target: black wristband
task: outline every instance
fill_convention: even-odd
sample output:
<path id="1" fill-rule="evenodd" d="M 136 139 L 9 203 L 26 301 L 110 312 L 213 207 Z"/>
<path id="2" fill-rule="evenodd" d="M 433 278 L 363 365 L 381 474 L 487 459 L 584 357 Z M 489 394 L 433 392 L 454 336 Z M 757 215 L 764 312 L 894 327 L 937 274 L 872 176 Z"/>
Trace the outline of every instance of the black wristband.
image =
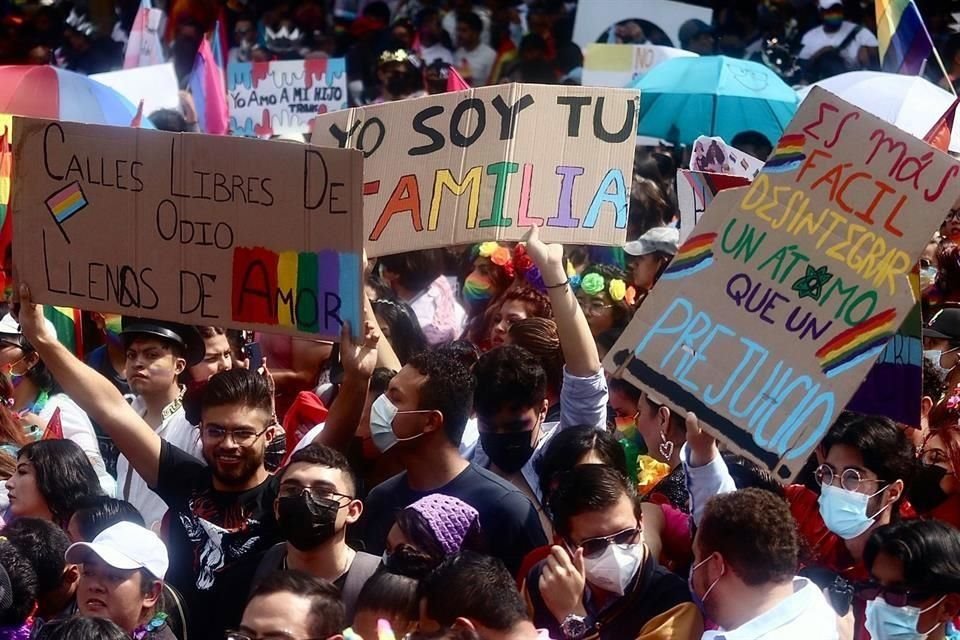
<path id="1" fill-rule="evenodd" d="M 569 284 L 569 277 L 562 282 L 554 285 L 545 285 L 545 288 L 549 290 L 550 289 L 554 289 L 561 288 Z"/>

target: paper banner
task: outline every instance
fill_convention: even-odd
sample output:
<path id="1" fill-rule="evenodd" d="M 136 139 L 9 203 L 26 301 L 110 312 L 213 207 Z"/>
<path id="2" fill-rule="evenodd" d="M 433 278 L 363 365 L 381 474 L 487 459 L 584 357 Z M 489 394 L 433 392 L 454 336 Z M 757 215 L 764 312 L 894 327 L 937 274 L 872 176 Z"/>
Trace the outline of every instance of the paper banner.
<path id="1" fill-rule="evenodd" d="M 910 277 L 917 257 L 960 195 L 960 162 L 822 90 L 811 91 L 758 178 L 750 186 L 719 192 L 605 362 L 606 369 L 663 398 L 676 411 L 694 410 L 708 430 L 732 448 L 772 470 L 779 479 L 792 480 L 848 402 L 879 355 L 916 303 Z"/>
<path id="2" fill-rule="evenodd" d="M 753 180 L 763 167 L 764 162 L 727 144 L 719 137 L 700 136 L 694 141 L 689 168 L 694 171 L 739 176 Z"/>
<path id="3" fill-rule="evenodd" d="M 348 103 L 345 62 L 342 58 L 276 61 L 261 63 L 230 63 L 227 72 L 227 99 L 230 116 L 230 129 L 233 134 L 251 137 L 268 137 L 275 134 L 309 133 L 314 116 L 346 108 Z"/>
<path id="4" fill-rule="evenodd" d="M 634 153 L 638 92 L 634 90 L 511 84 L 359 108 L 316 117 L 311 143 L 354 148 L 364 151 L 364 214 L 365 246 L 370 257 L 414 250 L 494 240 L 519 240 L 532 225 L 539 225 L 544 241 L 621 246 L 625 240 Z"/>
<path id="5" fill-rule="evenodd" d="M 629 45 L 593 43 L 585 49 L 582 82 L 583 86 L 628 87 L 633 82 L 647 73 L 654 67 L 667 60 L 677 57 L 697 57 L 695 53 L 676 48 L 649 44 Z"/>
<path id="6" fill-rule="evenodd" d="M 580 6 L 575 16 L 573 41 L 583 49 L 592 43 L 627 44 L 635 42 L 636 30 L 628 24 L 633 21 L 640 26 L 647 41 L 653 44 L 680 47 L 679 31 L 684 22 L 691 19 L 698 19 L 709 25 L 712 21 L 713 9 L 671 0 L 592 0 Z"/>
<path id="7" fill-rule="evenodd" d="M 153 65 L 91 75 L 90 78 L 113 89 L 125 97 L 136 107 L 142 99 L 144 103 L 143 114 L 146 117 L 159 109 L 172 109 L 179 110 L 180 106 L 178 91 L 179 87 L 177 77 L 172 63 Z"/>
<path id="8" fill-rule="evenodd" d="M 198 324 L 260 329 L 276 333 L 338 338 L 342 320 L 359 328 L 362 288 L 361 154 L 354 151 L 318 148 L 284 142 L 66 123 L 15 117 L 14 175 L 13 184 L 14 255 L 19 274 L 40 302 L 103 312 L 112 312 Z"/>

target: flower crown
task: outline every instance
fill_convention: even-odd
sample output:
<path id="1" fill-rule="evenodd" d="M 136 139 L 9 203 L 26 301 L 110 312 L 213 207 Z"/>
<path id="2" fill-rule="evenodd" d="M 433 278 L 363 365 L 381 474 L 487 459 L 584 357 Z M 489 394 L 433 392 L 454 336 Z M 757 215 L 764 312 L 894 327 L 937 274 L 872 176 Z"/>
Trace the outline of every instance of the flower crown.
<path id="1" fill-rule="evenodd" d="M 394 62 L 399 63 L 406 63 L 408 62 L 416 68 L 421 67 L 421 61 L 416 55 L 411 53 L 404 49 L 398 49 L 393 51 L 384 51 L 379 58 L 379 64 L 381 65 Z"/>
<path id="2" fill-rule="evenodd" d="M 529 285 L 541 293 L 546 293 L 547 289 L 539 270 L 527 253 L 525 245 L 517 244 L 512 250 L 494 241 L 490 241 L 479 244 L 476 250 L 476 254 L 489 260 L 494 264 L 502 268 L 510 278 L 521 277 Z"/>
<path id="3" fill-rule="evenodd" d="M 585 293 L 592 296 L 602 293 L 606 289 L 608 294 L 613 301 L 618 302 L 625 301 L 630 307 L 636 303 L 636 289 L 631 285 L 627 285 L 622 279 L 613 278 L 608 281 L 600 273 L 592 272 L 584 276 L 576 274 L 568 276 L 572 287 L 581 289 Z M 568 274 L 570 269 L 568 265 Z"/>

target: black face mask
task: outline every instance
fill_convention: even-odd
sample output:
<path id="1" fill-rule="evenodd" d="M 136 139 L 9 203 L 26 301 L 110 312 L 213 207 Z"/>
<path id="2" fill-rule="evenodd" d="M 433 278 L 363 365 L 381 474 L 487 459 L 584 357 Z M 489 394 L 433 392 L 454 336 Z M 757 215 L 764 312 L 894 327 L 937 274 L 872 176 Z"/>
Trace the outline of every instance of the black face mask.
<path id="1" fill-rule="evenodd" d="M 315 548 L 332 538 L 336 531 L 335 524 L 338 512 L 341 507 L 336 500 L 316 499 L 309 490 L 304 489 L 298 494 L 279 497 L 278 502 L 278 525 L 281 536 L 298 550 L 305 551 Z"/>
<path id="2" fill-rule="evenodd" d="M 940 483 L 948 471 L 941 466 L 922 464 L 915 475 L 908 491 L 909 501 L 918 512 L 925 514 L 930 512 L 947 500 L 949 496 L 942 488 Z"/>
<path id="3" fill-rule="evenodd" d="M 531 431 L 505 433 L 481 432 L 479 437 L 484 450 L 492 462 L 500 469 L 506 473 L 514 473 L 520 470 L 533 455 L 532 435 Z"/>
<path id="4" fill-rule="evenodd" d="M 407 94 L 409 84 L 405 75 L 399 74 L 393 74 L 388 76 L 384 84 L 385 90 L 392 96 L 402 96 Z"/>

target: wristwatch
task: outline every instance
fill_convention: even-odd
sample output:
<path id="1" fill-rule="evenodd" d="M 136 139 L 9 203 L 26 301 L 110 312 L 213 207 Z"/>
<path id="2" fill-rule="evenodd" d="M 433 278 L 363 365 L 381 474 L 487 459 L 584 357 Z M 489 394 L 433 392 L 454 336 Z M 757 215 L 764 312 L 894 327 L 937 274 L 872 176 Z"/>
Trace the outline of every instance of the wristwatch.
<path id="1" fill-rule="evenodd" d="M 561 623 L 560 628 L 565 640 L 578 640 L 586 634 L 588 628 L 585 617 L 574 614 L 569 614 Z"/>

